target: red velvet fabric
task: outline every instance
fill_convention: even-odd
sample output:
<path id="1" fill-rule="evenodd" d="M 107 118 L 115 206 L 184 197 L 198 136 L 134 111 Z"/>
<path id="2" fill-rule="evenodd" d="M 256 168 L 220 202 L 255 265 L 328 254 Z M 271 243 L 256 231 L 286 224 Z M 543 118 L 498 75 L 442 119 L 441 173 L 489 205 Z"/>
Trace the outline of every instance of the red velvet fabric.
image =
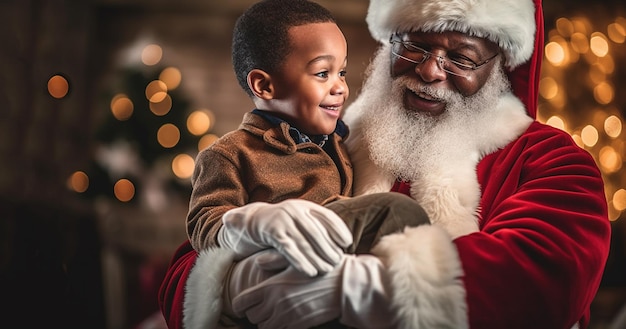
<path id="1" fill-rule="evenodd" d="M 541 70 L 541 64 L 543 59 L 544 43 L 544 25 L 543 12 L 541 0 L 534 0 L 536 8 L 535 16 L 536 22 L 535 49 L 533 56 L 528 62 L 520 66 L 508 74 L 512 89 L 514 93 L 526 106 L 528 114 L 532 117 L 536 119 L 538 102 L 538 92 Z"/>
<path id="2" fill-rule="evenodd" d="M 173 256 L 166 274 L 159 291 L 159 305 L 168 325 L 169 329 L 183 329 L 183 310 L 185 289 L 188 276 L 195 263 L 197 257 L 197 253 L 191 246 L 190 241 L 185 241 L 177 250 Z"/>
<path id="3" fill-rule="evenodd" d="M 411 188 L 410 182 L 404 181 L 399 181 L 397 180 L 394 184 L 391 189 L 391 192 L 396 192 L 404 194 L 408 196 L 411 196 L 410 192 L 410 188 Z"/>
<path id="4" fill-rule="evenodd" d="M 589 307 L 599 286 L 609 249 L 610 229 L 602 179 L 592 157 L 573 143 L 565 132 L 534 122 L 520 138 L 503 149 L 484 158 L 477 167 L 478 178 L 482 189 L 480 232 L 455 239 L 465 274 L 464 280 L 469 311 L 470 328 L 569 328 L 581 319 L 581 328 L 585 328 L 589 321 Z"/>

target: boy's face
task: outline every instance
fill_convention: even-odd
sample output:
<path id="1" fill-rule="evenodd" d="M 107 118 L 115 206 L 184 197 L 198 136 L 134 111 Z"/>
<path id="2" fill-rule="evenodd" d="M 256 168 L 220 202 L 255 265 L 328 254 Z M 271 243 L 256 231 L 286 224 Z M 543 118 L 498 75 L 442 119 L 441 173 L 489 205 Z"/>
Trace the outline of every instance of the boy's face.
<path id="1" fill-rule="evenodd" d="M 289 31 L 291 46 L 291 52 L 287 54 L 283 65 L 278 73 L 272 75 L 272 79 L 275 89 L 275 96 L 272 101 L 272 111 L 283 118 L 304 133 L 311 135 L 329 134 L 333 132 L 344 104 L 350 93 L 345 79 L 347 60 L 347 44 L 343 34 L 334 22 L 309 24 L 293 27 Z"/>

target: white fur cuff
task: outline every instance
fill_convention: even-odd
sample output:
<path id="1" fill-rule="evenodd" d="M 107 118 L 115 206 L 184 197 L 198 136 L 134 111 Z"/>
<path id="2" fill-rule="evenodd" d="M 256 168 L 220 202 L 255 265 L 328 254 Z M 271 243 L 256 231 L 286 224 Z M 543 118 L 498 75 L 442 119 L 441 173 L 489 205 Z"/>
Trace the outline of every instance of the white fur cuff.
<path id="1" fill-rule="evenodd" d="M 374 254 L 382 259 L 389 272 L 391 291 L 391 300 L 393 307 L 397 312 L 398 319 L 403 328 L 448 328 L 453 329 L 468 328 L 467 309 L 464 287 L 461 278 L 463 273 L 457 250 L 450 237 L 442 228 L 432 225 L 423 225 L 412 228 L 406 228 L 404 232 L 383 237 L 373 250 Z"/>
<path id="2" fill-rule="evenodd" d="M 234 256 L 233 252 L 227 249 L 215 248 L 201 251 L 198 256 L 195 264 L 189 275 L 185 289 L 183 326 L 190 329 L 201 328 L 216 328 L 222 309 L 222 294 L 224 278 L 233 262 Z"/>

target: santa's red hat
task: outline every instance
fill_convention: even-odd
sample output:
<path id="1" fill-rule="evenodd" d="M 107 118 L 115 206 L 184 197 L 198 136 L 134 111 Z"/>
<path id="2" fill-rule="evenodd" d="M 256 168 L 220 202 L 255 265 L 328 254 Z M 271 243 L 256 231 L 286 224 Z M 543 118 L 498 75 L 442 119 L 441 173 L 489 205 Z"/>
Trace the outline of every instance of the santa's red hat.
<path id="1" fill-rule="evenodd" d="M 506 57 L 506 66 L 512 69 L 527 61 L 533 53 L 536 28 L 535 13 L 535 7 L 532 0 L 371 0 L 367 16 L 367 21 L 370 32 L 375 39 L 381 42 L 387 41 L 393 32 L 423 31 L 428 32 L 457 31 L 489 39 L 500 46 Z"/>

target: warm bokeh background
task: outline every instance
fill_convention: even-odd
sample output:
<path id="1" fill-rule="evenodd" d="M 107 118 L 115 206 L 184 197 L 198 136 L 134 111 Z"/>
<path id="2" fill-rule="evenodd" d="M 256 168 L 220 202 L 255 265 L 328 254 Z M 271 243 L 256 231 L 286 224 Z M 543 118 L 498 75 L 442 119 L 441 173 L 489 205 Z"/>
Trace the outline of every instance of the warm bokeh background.
<path id="1" fill-rule="evenodd" d="M 251 110 L 252 103 L 237 84 L 230 62 L 230 39 L 234 21 L 253 0 L 0 0 L 0 211 L 0 293 L 6 305 L 0 310 L 2 328 L 92 328 L 96 329 L 161 328 L 163 323 L 157 311 L 156 292 L 171 254 L 185 237 L 184 222 L 190 190 L 189 179 L 196 153 L 215 138 L 237 127 L 244 112 Z M 602 286 L 593 305 L 592 329 L 612 328 L 626 302 L 626 176 L 625 159 L 626 75 L 626 5 L 621 1 L 569 1 L 545 0 L 546 55 L 541 86 L 539 119 L 571 133 L 581 146 L 593 154 L 604 174 L 613 230 L 612 249 Z M 367 0 L 317 0 L 335 14 L 349 42 L 348 80 L 354 99 L 359 90 L 364 71 L 376 47 L 364 24 Z"/>

